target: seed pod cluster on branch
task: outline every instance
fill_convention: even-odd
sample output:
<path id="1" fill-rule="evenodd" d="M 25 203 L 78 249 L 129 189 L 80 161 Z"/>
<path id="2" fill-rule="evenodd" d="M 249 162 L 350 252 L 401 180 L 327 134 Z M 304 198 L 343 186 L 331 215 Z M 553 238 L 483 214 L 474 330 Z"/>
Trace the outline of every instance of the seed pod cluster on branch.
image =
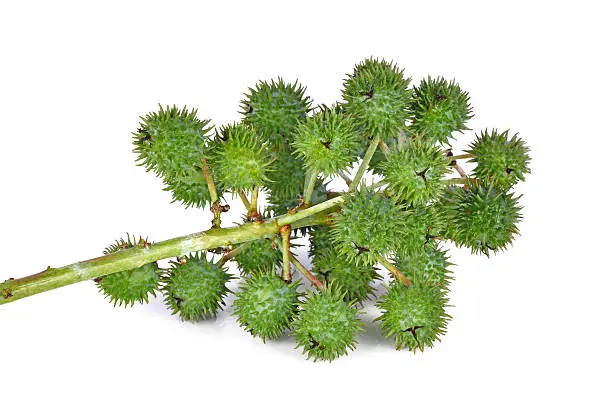
<path id="1" fill-rule="evenodd" d="M 138 163 L 161 178 L 174 200 L 188 207 L 209 208 L 214 216 L 212 228 L 202 233 L 157 243 L 128 236 L 104 251 L 107 256 L 1 284 L 0 304 L 87 278 L 95 280 L 100 290 L 112 303 L 127 306 L 145 302 L 160 291 L 170 312 L 185 321 L 204 321 L 216 315 L 226 304 L 227 295 L 234 293 L 233 308 L 237 323 L 254 337 L 266 342 L 290 335 L 308 359 L 331 361 L 356 348 L 363 329 L 363 307 L 373 302 L 380 313 L 376 320 L 383 335 L 393 340 L 395 348 L 421 351 L 434 345 L 445 334 L 448 321 L 449 292 L 453 279 L 449 257 L 451 243 L 485 256 L 507 249 L 517 235 L 522 210 L 512 188 L 530 172 L 529 147 L 509 130 L 483 129 L 466 151 L 456 153 L 448 149 L 456 136 L 464 136 L 473 115 L 469 94 L 453 79 L 428 77 L 411 87 L 411 79 L 395 63 L 370 57 L 356 65 L 343 82 L 342 100 L 331 106 L 313 105 L 302 84 L 279 79 L 258 82 L 243 95 L 240 121 L 216 128 L 193 109 L 165 105 L 143 117 L 132 137 Z M 240 198 L 244 205 L 244 222 L 233 228 L 221 227 L 223 213 L 230 208 L 220 203 L 229 197 Z M 297 259 L 297 230 L 308 236 L 311 267 Z M 333 178 L 343 178 L 347 187 L 328 189 Z M 159 259 L 172 258 L 168 268 L 160 268 Z M 235 262 L 238 274 L 231 273 L 229 262 Z M 239 276 L 241 282 L 235 289 L 230 282 Z"/>

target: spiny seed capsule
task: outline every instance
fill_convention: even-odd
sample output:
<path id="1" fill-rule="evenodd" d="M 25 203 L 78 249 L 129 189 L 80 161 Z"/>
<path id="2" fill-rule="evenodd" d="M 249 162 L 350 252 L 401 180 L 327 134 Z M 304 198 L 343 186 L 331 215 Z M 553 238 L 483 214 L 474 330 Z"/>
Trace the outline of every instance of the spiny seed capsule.
<path id="1" fill-rule="evenodd" d="M 500 189 L 508 189 L 519 181 L 524 181 L 526 174 L 530 173 L 529 164 L 530 158 L 528 154 L 529 148 L 523 140 L 518 138 L 516 134 L 509 138 L 509 130 L 498 133 L 495 128 L 490 133 L 486 130 L 482 132 L 470 146 L 467 152 L 476 155 L 470 162 L 477 162 L 477 167 L 473 170 L 477 178 Z"/>
<path id="2" fill-rule="evenodd" d="M 347 113 L 355 118 L 358 124 L 368 136 L 379 135 L 384 138 L 396 133 L 405 123 L 409 116 L 408 105 L 410 101 L 411 93 L 409 88 L 410 78 L 405 78 L 403 70 L 398 68 L 394 63 L 376 59 L 370 58 L 356 65 L 352 74 L 345 80 L 342 95 L 345 102 L 344 108 Z"/>
<path id="3" fill-rule="evenodd" d="M 387 288 L 387 293 L 375 305 L 382 310 L 382 315 L 375 319 L 380 322 L 382 331 L 386 338 L 393 338 L 396 349 L 400 350 L 406 348 L 415 352 L 417 349 L 423 351 L 425 347 L 432 347 L 435 342 L 440 340 L 441 336 L 445 334 L 447 324 L 451 317 L 445 311 L 448 300 L 440 288 L 432 285 L 422 285 L 406 286 L 400 282 L 395 282 Z"/>
<path id="4" fill-rule="evenodd" d="M 410 254 L 396 254 L 394 261 L 395 266 L 410 280 L 412 284 L 427 284 L 439 287 L 443 290 L 448 290 L 450 280 L 452 280 L 452 272 L 447 268 L 451 265 L 448 261 L 447 252 L 435 246 L 434 248 L 426 248 Z"/>
<path id="5" fill-rule="evenodd" d="M 259 337 L 264 341 L 280 337 L 289 327 L 298 310 L 298 300 L 297 283 L 288 284 L 275 274 L 264 274 L 245 279 L 236 294 L 236 298 L 234 302 L 234 313 L 238 318 L 240 325 L 253 335 Z"/>
<path id="6" fill-rule="evenodd" d="M 99 290 L 106 296 L 110 298 L 110 302 L 116 305 L 133 306 L 135 302 L 148 303 L 149 299 L 149 295 L 155 296 L 155 291 L 159 290 L 159 283 L 161 275 L 161 271 L 156 262 L 153 262 L 131 270 L 118 272 L 95 279 Z M 148 241 L 141 237 L 137 238 L 128 234 L 126 239 L 122 238 L 116 241 L 104 250 L 105 255 L 114 253 L 121 250 L 131 248 L 137 246 L 144 248 L 150 245 Z"/>
<path id="7" fill-rule="evenodd" d="M 187 207 L 192 207 L 201 208 L 211 201 L 210 193 L 204 176 L 201 167 L 195 167 L 189 172 L 185 172 L 183 175 L 164 179 L 164 191 L 168 191 L 172 193 L 172 202 L 180 202 Z M 226 190 L 221 189 L 218 181 L 216 181 L 218 195 L 222 195 Z"/>
<path id="8" fill-rule="evenodd" d="M 281 240 L 263 238 L 253 241 L 247 242 L 244 248 L 236 255 L 235 260 L 242 275 L 251 275 L 261 273 L 267 273 L 274 272 L 282 263 L 282 253 L 279 247 Z"/>
<path id="9" fill-rule="evenodd" d="M 442 77 L 433 78 L 429 77 L 422 80 L 419 86 L 414 88 L 414 95 L 410 102 L 410 118 L 412 122 L 411 129 L 423 135 L 425 139 L 432 143 L 437 142 L 448 144 L 453 137 L 452 133 L 456 131 L 462 131 L 467 129 L 466 122 L 473 117 L 472 108 L 469 103 L 469 94 L 461 89 L 454 80 L 448 81 Z"/>
<path id="10" fill-rule="evenodd" d="M 332 232 L 332 236 L 337 250 L 345 259 L 365 264 L 373 265 L 378 261 L 379 257 L 387 255 L 395 247 L 402 236 L 403 229 L 402 222 L 403 213 L 398 205 L 392 200 L 376 192 L 368 190 L 364 185 L 355 194 L 351 196 L 336 217 Z"/>
<path id="11" fill-rule="evenodd" d="M 302 159 L 294 154 L 294 149 L 289 146 L 277 149 L 273 153 L 274 161 L 268 174 L 269 181 L 266 185 L 272 195 L 278 200 L 296 200 L 303 190 L 305 179 L 305 172 Z"/>
<path id="12" fill-rule="evenodd" d="M 518 198 L 513 195 L 489 186 L 471 185 L 468 190 L 457 187 L 452 187 L 446 192 L 440 205 L 441 212 L 446 226 L 442 230 L 442 235 L 452 240 L 459 246 L 469 247 L 473 253 L 481 253 L 488 256 L 491 251 L 495 252 L 506 249 L 510 245 L 518 231 L 517 224 L 522 218 L 520 212 L 521 208 L 518 204 Z"/>
<path id="13" fill-rule="evenodd" d="M 194 109 L 190 111 L 184 106 L 181 110 L 175 106 L 166 106 L 165 108 L 160 105 L 158 111 L 150 113 L 141 118 L 141 126 L 133 135 L 134 150 L 137 154 L 138 164 L 146 167 L 147 171 L 152 170 L 159 176 L 169 178 L 189 176 L 195 167 L 202 167 L 203 151 L 211 129 L 210 120 L 201 120 L 196 117 L 198 111 Z"/>
<path id="14" fill-rule="evenodd" d="M 266 144 L 253 127 L 245 124 L 233 124 L 221 128 L 217 133 L 217 137 L 210 145 L 210 149 L 206 156 L 212 170 L 223 187 L 235 192 L 249 190 L 263 185 L 269 181 L 267 175 L 270 170 L 272 159 Z"/>
<path id="15" fill-rule="evenodd" d="M 290 141 L 298 122 L 305 119 L 312 103 L 311 99 L 305 95 L 305 89 L 297 81 L 292 84 L 287 83 L 279 78 L 275 81 L 259 81 L 254 88 L 250 88 L 245 100 L 241 101 L 242 112 L 244 122 L 250 124 L 270 143 L 278 146 Z"/>
<path id="16" fill-rule="evenodd" d="M 404 255 L 417 254 L 429 248 L 436 248 L 442 224 L 439 213 L 437 211 L 437 205 L 418 206 L 406 212 L 402 217 L 402 226 L 404 230 L 401 237 L 397 242 L 397 251 Z"/>
<path id="17" fill-rule="evenodd" d="M 292 334 L 295 338 L 297 343 L 296 349 L 301 347 L 308 359 L 331 361 L 341 356 L 348 354 L 348 350 L 354 350 L 357 344 L 356 338 L 362 331 L 362 324 L 358 317 L 360 311 L 351 304 L 344 300 L 344 294 L 331 283 L 322 291 L 313 292 L 309 291 L 294 322 Z"/>
<path id="18" fill-rule="evenodd" d="M 339 256 L 333 248 L 329 248 L 325 251 L 317 250 L 316 261 L 316 265 L 313 265 L 313 270 L 326 285 L 333 281 L 337 288 L 345 293 L 344 300 L 351 302 L 359 303 L 373 295 L 373 282 L 382 278 L 376 271 L 374 267 L 370 265 L 355 261 L 348 261 Z"/>
<path id="19" fill-rule="evenodd" d="M 417 139 L 414 139 L 405 144 L 399 144 L 391 149 L 386 156 L 387 160 L 379 164 L 378 169 L 383 176 L 389 193 L 409 205 L 425 205 L 438 199 L 447 185 L 443 178 L 450 170 L 447 159 L 444 152 L 436 146 L 428 145 Z"/>
<path id="20" fill-rule="evenodd" d="M 313 173 L 322 173 L 327 176 L 337 175 L 339 170 L 344 169 L 357 160 L 358 153 L 361 146 L 361 135 L 357 130 L 356 122 L 349 116 L 339 112 L 334 108 L 328 108 L 323 106 L 313 116 L 298 124 L 293 144 L 295 151 L 304 161 L 307 168 Z"/>
<path id="21" fill-rule="evenodd" d="M 197 321 L 215 316 L 218 310 L 222 307 L 225 296 L 230 292 L 226 285 L 233 277 L 222 268 L 211 261 L 207 261 L 206 256 L 201 253 L 195 253 L 173 262 L 168 276 L 164 279 L 163 292 L 165 296 L 165 303 L 172 314 L 178 314 L 182 320 Z"/>

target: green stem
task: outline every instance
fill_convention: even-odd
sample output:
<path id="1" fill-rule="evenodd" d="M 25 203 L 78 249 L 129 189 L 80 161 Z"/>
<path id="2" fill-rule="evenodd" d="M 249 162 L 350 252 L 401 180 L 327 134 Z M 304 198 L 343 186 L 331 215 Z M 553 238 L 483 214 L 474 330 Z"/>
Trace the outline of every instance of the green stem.
<path id="1" fill-rule="evenodd" d="M 308 174 L 307 174 L 305 191 L 304 196 L 304 205 L 309 206 L 315 186 L 317 177 L 317 173 L 309 170 Z"/>
<path id="2" fill-rule="evenodd" d="M 365 154 L 362 162 L 349 188 L 349 192 L 355 191 L 360 182 L 362 177 L 367 169 L 370 162 L 378 146 L 379 140 L 380 138 L 377 134 L 372 140 Z"/>
<path id="3" fill-rule="evenodd" d="M 258 187 L 254 187 L 252 191 L 251 198 L 247 214 L 247 218 L 250 220 L 259 220 L 258 205 L 257 207 L 258 199 L 259 189 Z"/>
<path id="4" fill-rule="evenodd" d="M 292 278 L 290 268 L 290 259 L 291 255 L 290 248 L 290 237 L 291 227 L 288 223 L 280 228 L 280 233 L 282 240 L 282 252 L 283 260 L 282 275 L 282 279 L 286 282 L 291 282 Z"/>
<path id="5" fill-rule="evenodd" d="M 245 193 L 242 190 L 238 192 L 238 194 L 244 205 L 247 210 L 250 209 L 250 203 Z"/>
<path id="6" fill-rule="evenodd" d="M 400 280 L 405 284 L 410 287 L 412 284 L 408 278 L 396 267 L 388 261 L 382 257 L 378 257 L 378 261 L 388 270 L 392 273 L 394 277 Z"/>
<path id="7" fill-rule="evenodd" d="M 463 154 L 454 156 L 448 156 L 449 161 L 450 160 L 452 160 L 467 159 L 473 158 L 477 157 L 473 154 L 465 153 L 467 154 Z"/>
<path id="8" fill-rule="evenodd" d="M 214 217 L 212 223 L 213 228 L 217 228 L 221 227 L 221 213 L 224 211 L 220 204 L 219 199 L 215 185 L 206 159 L 203 160 L 202 172 L 205 178 L 211 199 L 211 205 L 210 209 L 213 213 Z"/>
<path id="9" fill-rule="evenodd" d="M 291 255 L 291 261 L 301 274 L 310 281 L 313 285 L 319 289 L 323 290 L 324 286 L 322 282 L 311 272 L 293 255 Z"/>
<path id="10" fill-rule="evenodd" d="M 0 284 L 0 305 L 43 292 L 79 282 L 104 276 L 110 274 L 139 267 L 145 264 L 172 257 L 179 257 L 193 252 L 234 245 L 278 234 L 282 226 L 290 224 L 293 229 L 329 223 L 328 214 L 333 211 L 344 201 L 342 197 L 337 197 L 292 215 L 285 215 L 262 222 L 247 223 L 236 227 L 226 228 L 213 228 L 209 230 L 152 244 L 148 246 L 136 247 L 119 251 L 115 253 L 57 268 L 48 268 L 42 272 L 19 279 L 10 279 Z"/>

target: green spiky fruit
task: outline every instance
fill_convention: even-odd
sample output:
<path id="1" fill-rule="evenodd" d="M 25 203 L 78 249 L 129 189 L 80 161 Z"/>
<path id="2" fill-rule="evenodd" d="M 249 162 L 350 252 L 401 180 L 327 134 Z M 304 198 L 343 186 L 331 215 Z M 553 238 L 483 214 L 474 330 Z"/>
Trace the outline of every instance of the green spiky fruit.
<path id="1" fill-rule="evenodd" d="M 201 168 L 195 167 L 189 172 L 185 172 L 183 175 L 164 179 L 164 191 L 168 191 L 172 193 L 172 202 L 180 202 L 187 207 L 192 207 L 201 208 L 211 201 L 210 193 L 204 176 Z M 217 191 L 221 196 L 223 191 L 219 189 Z"/>
<path id="2" fill-rule="evenodd" d="M 436 146 L 428 145 L 416 139 L 414 139 L 405 144 L 399 144 L 391 149 L 386 156 L 387 160 L 380 163 L 378 169 L 384 178 L 388 193 L 411 206 L 424 205 L 438 199 L 447 185 L 444 179 L 445 175 L 450 171 L 449 162 L 444 152 Z"/>
<path id="3" fill-rule="evenodd" d="M 433 78 L 429 77 L 422 80 L 419 86 L 414 88 L 414 95 L 410 103 L 412 129 L 425 136 L 428 141 L 448 144 L 453 137 L 453 132 L 467 130 L 466 122 L 472 118 L 472 108 L 469 102 L 469 94 L 461 89 L 454 80 L 448 81 L 442 77 Z"/>
<path id="4" fill-rule="evenodd" d="M 446 225 L 443 229 L 443 236 L 452 240 L 459 246 L 469 247 L 473 253 L 481 253 L 488 256 L 490 251 L 496 252 L 507 248 L 518 233 L 517 223 L 523 218 L 520 212 L 521 208 L 518 204 L 519 197 L 514 197 L 514 195 L 489 186 L 488 187 L 473 185 L 467 190 L 457 187 L 450 188 L 445 194 L 444 199 L 441 204 L 443 217 Z"/>
<path id="5" fill-rule="evenodd" d="M 297 283 L 288 284 L 275 274 L 266 274 L 245 279 L 236 294 L 236 298 L 233 304 L 235 309 L 234 313 L 238 318 L 240 325 L 253 335 L 259 337 L 264 341 L 277 338 L 289 329 L 290 325 L 298 310 L 298 300 Z"/>
<path id="6" fill-rule="evenodd" d="M 404 215 L 399 206 L 395 204 L 393 200 L 362 186 L 355 194 L 350 197 L 336 217 L 332 232 L 333 238 L 337 251 L 348 261 L 354 261 L 364 264 L 374 265 L 378 260 L 380 256 L 385 256 L 396 246 L 399 239 L 401 239 L 403 230 L 402 221 Z"/>
<path id="7" fill-rule="evenodd" d="M 309 233 L 309 238 L 310 242 L 309 249 L 309 256 L 313 265 L 314 266 L 318 266 L 318 262 L 319 258 L 323 256 L 326 252 L 333 248 L 333 244 L 332 236 L 331 227 L 326 225 L 321 225 L 313 228 Z"/>
<path id="8" fill-rule="evenodd" d="M 314 258 L 316 262 L 313 266 L 313 270 L 326 285 L 333 281 L 337 288 L 345 293 L 344 297 L 346 301 L 359 303 L 373 295 L 373 282 L 382 278 L 376 271 L 373 266 L 355 261 L 350 262 L 337 255 L 336 251 L 332 247 L 324 251 L 318 250 Z"/>
<path id="9" fill-rule="evenodd" d="M 443 224 L 441 220 L 437 205 L 418 206 L 408 211 L 402 216 L 403 228 L 402 236 L 397 242 L 397 251 L 404 255 L 417 254 L 427 249 L 436 248 L 440 234 L 440 229 Z"/>
<path id="10" fill-rule="evenodd" d="M 474 170 L 476 177 L 500 189 L 508 189 L 519 181 L 524 181 L 526 174 L 530 173 L 529 164 L 530 158 L 528 154 L 529 148 L 523 140 L 518 138 L 516 134 L 509 138 L 509 130 L 498 133 L 495 128 L 490 133 L 486 130 L 482 132 L 470 146 L 470 148 L 467 152 L 476 155 L 470 162 L 476 162 L 477 166 Z"/>
<path id="11" fill-rule="evenodd" d="M 267 187 L 272 195 L 279 200 L 296 200 L 303 191 L 305 179 L 304 161 L 294 154 L 294 149 L 288 145 L 279 149 L 273 153 L 274 161 L 268 174 L 269 181 Z"/>
<path id="12" fill-rule="evenodd" d="M 304 160 L 306 166 L 311 172 L 320 173 L 329 176 L 337 175 L 338 171 L 344 169 L 357 160 L 358 153 L 361 145 L 361 135 L 357 130 L 355 121 L 345 114 L 341 113 L 337 109 L 322 107 L 318 113 L 298 124 L 293 144 L 297 154 Z"/>
<path id="13" fill-rule="evenodd" d="M 342 93 L 345 102 L 344 108 L 347 113 L 354 117 L 358 124 L 368 136 L 379 135 L 385 137 L 396 133 L 405 123 L 409 116 L 408 107 L 412 93 L 409 87 L 411 78 L 405 78 L 403 70 L 398 68 L 394 63 L 376 59 L 370 58 L 356 65 L 353 72 L 344 82 L 344 87 Z"/>
<path id="14" fill-rule="evenodd" d="M 223 299 L 230 292 L 226 285 L 233 277 L 222 268 L 211 261 L 207 260 L 204 254 L 196 253 L 172 262 L 169 274 L 164 280 L 163 290 L 167 307 L 174 314 L 178 314 L 182 320 L 197 321 L 215 316 L 224 303 Z"/>
<path id="15" fill-rule="evenodd" d="M 233 124 L 221 128 L 217 133 L 217 138 L 210 144 L 210 152 L 206 154 L 212 170 L 222 187 L 231 189 L 235 192 L 249 190 L 263 185 L 269 181 L 268 175 L 272 158 L 262 137 L 258 135 L 253 127 L 245 124 Z"/>
<path id="16" fill-rule="evenodd" d="M 139 128 L 133 135 L 134 150 L 138 155 L 137 160 L 139 165 L 144 165 L 147 171 L 152 170 L 159 176 L 170 178 L 187 176 L 193 171 L 194 167 L 201 168 L 204 148 L 211 129 L 210 120 L 201 120 L 196 117 L 198 111 L 194 109 L 190 111 L 184 106 L 181 110 L 175 106 L 160 107 L 158 111 L 150 113 L 143 117 Z"/>
<path id="17" fill-rule="evenodd" d="M 305 89 L 297 81 L 292 84 L 287 83 L 279 77 L 277 81 L 261 81 L 256 84 L 255 89 L 249 87 L 249 93 L 245 94 L 246 99 L 241 101 L 241 105 L 244 122 L 251 124 L 272 144 L 281 145 L 290 140 L 299 121 L 304 120 L 309 112 L 312 101 L 305 94 Z"/>
<path id="18" fill-rule="evenodd" d="M 158 290 L 161 275 L 161 271 L 156 262 L 152 262 L 131 270 L 118 272 L 94 279 L 99 289 L 110 301 L 114 305 L 133 306 L 135 302 L 144 303 L 149 303 L 149 295 L 155 296 L 155 292 Z M 121 239 L 116 241 L 104 250 L 105 255 L 114 253 L 121 250 L 131 248 L 137 246 L 141 248 L 146 248 L 149 244 L 147 240 L 139 237 L 137 242 L 136 237 L 132 237 L 128 234 L 126 239 Z"/>
<path id="19" fill-rule="evenodd" d="M 414 284 L 425 283 L 439 287 L 444 290 L 448 290 L 450 280 L 452 279 L 452 272 L 447 268 L 451 265 L 448 261 L 447 252 L 437 247 L 431 248 L 425 248 L 420 251 L 409 254 L 397 254 L 394 261 L 395 266 Z"/>
<path id="20" fill-rule="evenodd" d="M 309 291 L 294 322 L 292 334 L 295 338 L 297 343 L 296 349 L 301 347 L 308 359 L 331 361 L 341 356 L 348 354 L 348 350 L 354 350 L 357 344 L 356 338 L 362 331 L 362 324 L 358 317 L 360 311 L 350 303 L 344 300 L 344 294 L 331 283 L 324 290 L 313 292 Z"/>
<path id="21" fill-rule="evenodd" d="M 432 347 L 446 331 L 446 326 L 451 317 L 444 311 L 448 301 L 443 291 L 439 287 L 430 285 L 422 285 L 406 286 L 400 282 L 395 282 L 387 288 L 387 293 L 376 304 L 383 312 L 375 321 L 379 321 L 384 335 L 388 338 L 393 338 L 396 349 L 400 350 L 406 348 L 414 352 L 418 349 L 423 351 L 425 347 Z"/>
<path id="22" fill-rule="evenodd" d="M 280 246 L 280 240 L 263 238 L 248 242 L 243 249 L 236 255 L 235 260 L 242 275 L 251 275 L 259 273 L 267 273 L 274 272 L 282 263 L 282 252 L 278 246 Z"/>

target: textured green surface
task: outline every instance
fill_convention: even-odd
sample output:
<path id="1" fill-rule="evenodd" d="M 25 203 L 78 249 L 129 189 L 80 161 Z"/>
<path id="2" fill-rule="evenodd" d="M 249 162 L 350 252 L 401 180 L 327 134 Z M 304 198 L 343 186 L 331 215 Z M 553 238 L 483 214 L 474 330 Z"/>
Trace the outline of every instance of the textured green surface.
<path id="1" fill-rule="evenodd" d="M 238 291 L 234 303 L 234 313 L 237 317 L 240 325 L 254 336 L 260 337 L 264 341 L 277 338 L 289 329 L 290 325 L 298 310 L 298 300 L 299 294 L 297 290 L 298 283 L 288 284 L 275 274 L 268 274 L 245 278 Z"/>

